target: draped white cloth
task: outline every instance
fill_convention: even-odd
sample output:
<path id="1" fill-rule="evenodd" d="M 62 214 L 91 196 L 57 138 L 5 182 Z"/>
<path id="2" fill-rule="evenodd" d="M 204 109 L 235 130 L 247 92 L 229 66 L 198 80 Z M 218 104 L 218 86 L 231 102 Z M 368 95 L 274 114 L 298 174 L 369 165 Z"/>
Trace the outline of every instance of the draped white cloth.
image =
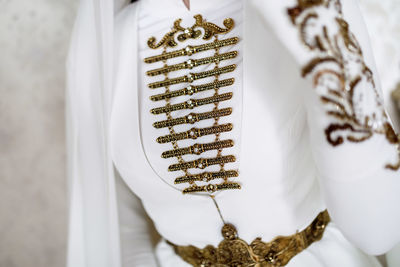
<path id="1" fill-rule="evenodd" d="M 67 64 L 68 72 L 67 106 L 70 203 L 70 221 L 68 267 L 121 267 L 120 219 L 136 207 L 128 207 L 118 216 L 117 198 L 124 198 L 124 195 L 117 196 L 116 182 L 111 155 L 110 132 L 110 121 L 115 87 L 128 86 L 134 91 L 137 84 L 137 4 L 132 6 L 120 16 L 122 23 L 118 25 L 114 41 L 114 21 L 116 12 L 125 6 L 123 2 L 87 0 L 81 3 L 72 39 L 70 52 Z M 357 148 L 351 145 L 335 155 L 328 153 L 342 168 L 333 168 L 326 160 L 326 152 L 331 150 L 323 141 L 322 130 L 312 133 L 313 145 L 322 179 L 322 187 L 326 196 L 326 201 L 332 215 L 338 226 L 348 239 L 369 253 L 382 253 L 391 248 L 400 238 L 398 227 L 400 223 L 400 214 L 396 214 L 393 204 L 400 201 L 398 191 L 400 184 L 399 173 L 381 170 L 386 162 L 395 162 L 396 149 L 386 145 L 382 139 L 376 138 L 368 145 Z M 281 11 L 294 5 L 295 1 L 265 1 L 247 0 L 246 5 L 254 11 L 259 11 L 267 27 L 271 28 L 299 64 L 303 66 L 310 56 L 301 47 L 295 30 Z M 368 48 L 364 50 L 369 67 L 375 72 L 373 60 L 368 47 L 368 40 L 358 10 L 353 1 L 346 1 L 344 10 L 360 42 Z M 319 129 L 326 118 L 311 115 L 309 121 L 313 129 Z M 362 158 L 353 165 L 345 165 L 343 155 L 348 153 Z M 310 114 L 319 114 L 315 99 L 310 89 L 309 102 Z M 140 266 L 155 266 L 155 259 L 146 259 L 147 263 Z M 121 57 L 129 59 L 124 61 L 118 60 L 116 66 L 113 62 Z M 357 210 L 357 216 L 350 215 Z M 349 221 L 348 217 L 353 217 L 354 221 Z M 120 34 L 126 33 L 128 28 L 131 34 Z M 141 191 L 140 187 L 131 189 Z M 114 44 L 119 47 L 115 51 Z M 114 79 L 119 76 L 124 79 Z"/>
<path id="2" fill-rule="evenodd" d="M 119 232 L 113 169 L 109 151 L 108 134 L 108 127 L 112 89 L 113 55 L 113 37 L 114 9 L 123 7 L 121 1 L 96 1 L 87 0 L 81 1 L 71 41 L 71 45 L 67 63 L 67 127 L 68 165 L 70 210 L 68 256 L 68 266 L 96 266 L 101 267 L 120 266 Z"/>

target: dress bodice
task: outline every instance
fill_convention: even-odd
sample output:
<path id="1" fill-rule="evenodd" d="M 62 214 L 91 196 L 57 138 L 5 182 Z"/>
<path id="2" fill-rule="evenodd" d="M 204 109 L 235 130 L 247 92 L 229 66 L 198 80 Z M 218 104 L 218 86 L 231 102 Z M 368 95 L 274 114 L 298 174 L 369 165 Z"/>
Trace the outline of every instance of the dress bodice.
<path id="1" fill-rule="evenodd" d="M 308 141 L 305 111 L 300 93 L 295 90 L 301 80 L 296 79 L 298 70 L 290 64 L 291 59 L 272 34 L 259 40 L 246 40 L 245 31 L 262 29 L 246 29 L 243 21 L 244 9 L 242 0 L 225 0 L 218 2 L 219 9 L 211 8 L 206 1 L 196 6 L 200 1 L 191 1 L 191 11 L 187 10 L 182 1 L 172 2 L 177 5 L 171 16 L 155 16 L 163 10 L 149 8 L 144 0 L 139 17 L 138 85 L 137 99 L 129 99 L 128 88 L 117 89 L 114 102 L 112 134 L 115 165 L 131 189 L 139 196 L 161 235 L 175 244 L 193 244 L 201 247 L 211 243 L 215 245 L 221 240 L 220 230 L 222 223 L 213 203 L 206 193 L 181 194 L 188 184 L 173 184 L 178 174 L 167 170 L 169 166 L 177 162 L 175 157 L 162 158 L 160 154 L 173 148 L 170 143 L 157 143 L 157 137 L 170 135 L 168 127 L 156 128 L 152 124 L 166 119 L 166 113 L 152 114 L 150 110 L 164 106 L 166 102 L 149 100 L 152 96 L 164 93 L 164 88 L 150 89 L 148 85 L 164 79 L 163 75 L 149 76 L 146 72 L 163 67 L 163 63 L 145 64 L 144 59 L 161 53 L 162 49 L 150 49 L 146 41 L 153 35 L 158 41 L 168 32 L 176 19 L 181 18 L 181 25 L 186 28 L 194 24 L 194 17 L 198 10 L 205 20 L 222 27 L 224 19 L 231 18 L 236 22 L 233 29 L 219 38 L 224 39 L 239 37 L 239 42 L 219 49 L 220 54 L 238 51 L 237 56 L 218 62 L 221 68 L 234 64 L 236 68 L 232 71 L 219 75 L 219 80 L 234 78 L 234 84 L 219 88 L 219 94 L 233 93 L 230 98 L 219 102 L 218 109 L 233 108 L 230 114 L 219 118 L 218 124 L 233 124 L 232 130 L 220 133 L 220 140 L 233 140 L 234 145 L 222 149 L 222 155 L 234 155 L 235 161 L 225 164 L 225 170 L 238 170 L 238 176 L 229 178 L 228 182 L 238 182 L 242 189 L 215 192 L 215 196 L 225 220 L 236 225 L 241 237 L 249 242 L 258 237 L 268 240 L 280 234 L 291 234 L 307 225 L 324 207 L 321 199 Z M 168 73 L 170 79 L 184 76 L 190 73 L 197 73 L 212 70 L 216 67 L 215 62 L 188 69 L 182 69 Z M 184 95 L 172 98 L 171 105 L 187 102 L 191 99 L 204 99 L 214 96 L 215 90 L 206 90 L 192 95 Z M 174 126 L 175 132 L 184 132 L 191 129 L 212 127 L 215 122 L 212 118 L 195 122 Z M 214 103 L 171 112 L 172 118 L 180 118 L 192 113 L 203 113 L 212 111 Z M 196 54 L 169 59 L 168 66 L 215 55 L 214 49 Z M 215 134 L 195 139 L 178 140 L 179 147 L 189 147 L 197 143 L 210 143 L 215 141 Z M 214 82 L 214 75 L 190 83 L 186 82 L 169 86 L 171 91 L 181 90 L 189 85 L 196 86 Z M 200 38 L 179 42 L 171 51 L 210 42 Z M 191 154 L 182 156 L 186 162 L 200 158 L 213 158 L 217 156 L 217 150 L 210 150 L 199 155 Z M 219 171 L 218 166 L 214 165 L 204 169 L 196 168 L 189 169 L 194 174 Z M 197 181 L 197 185 L 206 185 L 212 182 Z M 138 116 L 137 125 L 133 123 L 132 116 Z M 221 183 L 222 179 L 215 179 L 212 184 Z M 194 231 L 180 231 L 190 227 Z M 131 101 L 138 101 L 138 105 L 133 105 Z M 269 43 L 262 43 L 266 38 Z M 282 68 L 281 63 L 288 67 Z"/>
<path id="2" fill-rule="evenodd" d="M 139 23 L 139 39 L 143 40 L 139 46 L 139 56 L 141 62 L 159 60 L 155 62 L 141 64 L 138 73 L 142 73 L 140 83 L 140 100 L 142 104 L 140 108 L 141 132 L 144 150 L 150 164 L 160 178 L 173 187 L 180 191 L 199 190 L 206 186 L 213 187 L 221 184 L 222 176 L 225 180 L 225 184 L 238 187 L 237 183 L 233 181 L 238 174 L 240 140 L 242 93 L 242 47 L 240 39 L 242 34 L 242 8 L 241 1 L 231 1 L 223 1 L 225 5 L 218 14 L 214 12 L 206 12 L 207 16 L 215 16 L 214 21 L 222 22 L 226 18 L 231 18 L 233 23 L 226 28 L 222 26 L 222 32 L 205 40 L 202 36 L 195 38 L 188 38 L 184 41 L 178 41 L 175 47 L 167 46 L 164 51 L 173 57 L 163 61 L 156 56 L 162 55 L 163 47 L 152 49 L 146 42 L 152 36 L 157 36 L 157 43 L 167 33 L 171 31 L 172 20 L 158 19 L 165 27 L 160 27 L 161 23 L 157 22 L 151 26 L 143 21 Z M 192 12 L 184 12 L 180 26 L 189 31 L 195 22 Z M 166 85 L 181 77 L 186 78 L 190 74 L 206 76 L 199 79 L 170 85 Z M 193 49 L 184 55 L 173 55 L 174 51 L 186 50 Z M 201 31 L 204 36 L 206 28 L 197 27 L 194 31 Z M 185 168 L 182 164 L 191 164 L 200 166 Z M 204 116 L 197 121 L 194 121 L 196 116 Z M 159 83 L 167 79 L 164 86 Z M 175 38 L 179 37 L 180 32 L 176 32 Z M 187 119 L 187 121 L 175 121 L 179 119 Z M 197 17 L 199 21 L 207 18 Z M 168 122 L 175 125 L 167 127 Z M 168 90 L 173 95 L 164 93 Z M 214 74 L 221 71 L 220 75 Z M 206 160 L 209 166 L 205 166 Z"/>
<path id="3" fill-rule="evenodd" d="M 170 30 L 173 22 L 180 17 L 182 26 L 193 25 L 193 15 L 200 14 L 206 21 L 221 26 L 226 17 L 233 17 L 237 27 L 231 32 L 240 37 L 240 42 L 230 48 L 239 54 L 232 60 L 238 67 L 226 77 L 235 77 L 235 84 L 223 89 L 233 93 L 231 99 L 220 102 L 232 108 L 232 113 L 226 117 L 234 128 L 224 137 L 234 140 L 235 145 L 224 152 L 235 155 L 236 161 L 226 165 L 239 171 L 239 175 L 230 180 L 240 183 L 241 190 L 216 191 L 215 197 L 225 221 L 234 225 L 241 240 L 248 244 L 258 237 L 267 242 L 280 235 L 293 235 L 298 230 L 305 229 L 321 210 L 327 208 L 332 218 L 321 239 L 293 258 L 287 267 L 375 267 L 380 266 L 376 259 L 365 254 L 383 254 L 399 241 L 400 213 L 398 209 L 400 181 L 398 171 L 400 167 L 399 140 L 386 115 L 380 96 L 380 86 L 368 37 L 356 0 L 287 1 L 241 0 L 191 0 L 191 11 L 179 0 L 139 0 L 120 9 L 124 1 L 89 1 L 81 1 L 68 58 L 68 79 L 67 94 L 70 194 L 70 224 L 68 266 L 102 266 L 107 267 L 138 266 L 187 267 L 187 263 L 179 257 L 165 239 L 177 245 L 192 245 L 201 249 L 207 245 L 218 246 L 223 238 L 220 231 L 223 223 L 211 198 L 206 194 L 181 194 L 185 184 L 174 184 L 175 176 L 168 176 L 169 161 L 159 156 L 167 149 L 153 139 L 162 136 L 161 129 L 152 128 L 152 124 L 160 120 L 157 115 L 150 114 L 148 110 L 160 107 L 147 97 L 154 95 L 145 72 L 151 67 L 141 60 L 152 55 L 146 45 L 148 38 L 154 35 L 157 40 Z M 164 239 L 153 249 L 143 207 Z M 190 110 L 179 111 L 181 115 L 200 110 L 207 105 Z M 192 71 L 196 72 L 211 67 L 203 64 Z M 206 95 L 194 94 L 191 98 L 202 99 Z M 120 173 L 125 183 L 114 173 L 113 167 Z"/>

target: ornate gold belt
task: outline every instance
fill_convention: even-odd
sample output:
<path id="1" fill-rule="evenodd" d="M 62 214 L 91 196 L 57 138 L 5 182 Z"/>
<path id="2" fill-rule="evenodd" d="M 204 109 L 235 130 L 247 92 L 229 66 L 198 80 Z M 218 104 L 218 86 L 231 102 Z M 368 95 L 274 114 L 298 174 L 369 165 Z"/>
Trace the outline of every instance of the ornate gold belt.
<path id="1" fill-rule="evenodd" d="M 318 215 L 309 226 L 308 225 L 305 229 L 290 236 L 279 236 L 267 243 L 262 241 L 261 238 L 257 238 L 249 245 L 243 240 L 238 238 L 236 228 L 230 224 L 225 224 L 222 229 L 222 233 L 224 240 L 219 244 L 217 248 L 209 245 L 202 249 L 192 246 L 179 246 L 167 241 L 174 249 L 177 255 L 179 255 L 183 260 L 196 267 L 233 267 L 273 267 L 284 266 L 295 256 L 305 249 L 314 242 L 321 239 L 325 229 L 330 220 L 327 209 Z"/>

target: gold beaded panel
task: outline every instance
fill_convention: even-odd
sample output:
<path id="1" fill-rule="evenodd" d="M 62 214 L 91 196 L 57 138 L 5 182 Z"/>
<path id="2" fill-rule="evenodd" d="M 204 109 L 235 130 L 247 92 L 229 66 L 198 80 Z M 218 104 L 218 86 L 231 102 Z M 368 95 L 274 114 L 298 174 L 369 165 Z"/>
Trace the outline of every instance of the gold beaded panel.
<path id="1" fill-rule="evenodd" d="M 235 189 L 240 189 L 240 184 L 231 180 L 238 175 L 238 170 L 226 168 L 226 164 L 236 162 L 236 157 L 230 154 L 224 155 L 223 149 L 234 147 L 234 140 L 227 138 L 221 138 L 221 133 L 229 133 L 233 128 L 233 123 L 220 123 L 220 118 L 230 116 L 232 112 L 232 107 L 220 107 L 221 102 L 231 101 L 233 94 L 232 90 L 235 82 L 234 77 L 227 77 L 235 71 L 236 65 L 228 62 L 238 56 L 238 51 L 219 52 L 221 48 L 232 46 L 240 42 L 238 37 L 223 38 L 223 35 L 231 31 L 235 25 L 234 20 L 230 18 L 225 19 L 221 27 L 207 21 L 200 15 L 196 15 L 194 25 L 187 28 L 181 27 L 181 18 L 175 21 L 171 31 L 167 33 L 158 41 L 156 37 L 150 37 L 147 43 L 150 48 L 156 50 L 161 50 L 160 53 L 144 59 L 144 63 L 158 65 L 145 73 L 155 81 L 148 84 L 148 90 L 155 90 L 149 101 L 157 102 L 157 107 L 150 110 L 155 116 L 154 128 L 161 129 L 168 128 L 168 134 L 159 136 L 155 141 L 161 144 L 171 144 L 171 149 L 164 151 L 160 156 L 164 158 L 176 158 L 176 162 L 168 167 L 168 171 L 177 173 L 174 184 L 188 184 L 183 190 L 183 194 L 188 193 L 204 192 L 213 193 L 220 190 Z M 187 40 L 200 39 L 205 42 L 197 45 L 187 45 L 183 48 L 175 48 Z M 210 120 L 214 122 L 208 127 L 198 127 L 199 121 Z M 180 96 L 188 96 L 188 101 L 171 103 Z M 176 126 L 189 125 L 188 131 L 177 131 Z M 208 151 L 216 151 L 216 157 L 205 157 L 204 153 Z M 202 136 L 214 137 L 212 142 L 202 142 Z M 202 92 L 212 92 L 209 97 L 197 97 Z M 192 141 L 190 146 L 179 145 L 182 140 Z M 199 71 L 199 66 L 212 66 L 210 70 Z M 184 116 L 174 116 L 175 111 L 186 111 Z M 186 160 L 185 155 L 195 155 L 195 160 Z M 175 72 L 183 70 L 187 75 L 178 76 Z M 208 56 L 197 57 L 207 51 Z M 198 107 L 203 107 L 201 113 Z M 210 171 L 210 166 L 215 167 Z M 223 87 L 224 93 L 220 92 Z M 224 78 L 219 77 L 224 74 Z M 208 107 L 207 111 L 203 110 Z"/>

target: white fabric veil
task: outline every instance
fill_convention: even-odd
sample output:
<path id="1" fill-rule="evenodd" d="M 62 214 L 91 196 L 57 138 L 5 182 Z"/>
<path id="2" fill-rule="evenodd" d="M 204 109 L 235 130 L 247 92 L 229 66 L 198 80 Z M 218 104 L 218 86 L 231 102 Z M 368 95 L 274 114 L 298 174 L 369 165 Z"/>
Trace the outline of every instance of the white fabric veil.
<path id="1" fill-rule="evenodd" d="M 67 261 L 67 266 L 74 267 L 121 267 L 117 209 L 114 176 L 108 140 L 109 118 L 112 98 L 113 68 L 113 27 L 115 14 L 128 2 L 124 0 L 81 0 L 72 35 L 69 54 L 67 60 L 67 90 L 66 94 L 67 124 L 68 175 L 69 179 L 69 238 Z"/>

